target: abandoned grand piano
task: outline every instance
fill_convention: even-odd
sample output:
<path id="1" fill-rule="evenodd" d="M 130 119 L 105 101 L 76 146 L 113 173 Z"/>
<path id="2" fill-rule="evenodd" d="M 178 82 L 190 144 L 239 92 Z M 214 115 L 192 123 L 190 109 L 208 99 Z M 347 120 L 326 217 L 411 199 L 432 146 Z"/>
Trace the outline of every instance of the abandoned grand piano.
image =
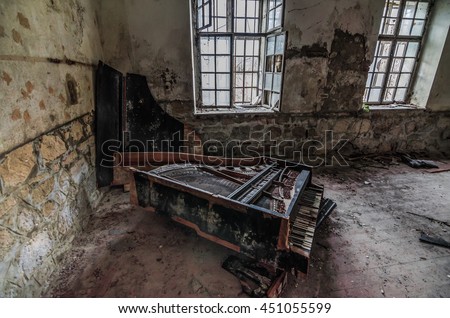
<path id="1" fill-rule="evenodd" d="M 116 153 L 115 183 L 120 184 L 125 171 L 131 171 L 130 188 L 132 203 L 168 216 L 174 220 L 195 230 L 198 235 L 259 261 L 274 270 L 281 269 L 286 271 L 293 270 L 307 274 L 309 260 L 320 206 L 323 196 L 323 187 L 311 183 L 312 173 L 310 167 L 281 160 L 265 157 L 234 159 L 181 153 L 151 152 L 147 153 Z"/>

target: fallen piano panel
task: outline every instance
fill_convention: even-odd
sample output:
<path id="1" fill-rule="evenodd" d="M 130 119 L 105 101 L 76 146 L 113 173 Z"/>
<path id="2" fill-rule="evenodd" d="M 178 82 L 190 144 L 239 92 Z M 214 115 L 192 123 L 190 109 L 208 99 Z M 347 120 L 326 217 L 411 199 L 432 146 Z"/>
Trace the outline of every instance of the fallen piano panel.
<path id="1" fill-rule="evenodd" d="M 137 154 L 126 164 L 133 173 L 131 184 L 132 199 L 142 207 L 153 209 L 193 229 L 201 236 L 259 261 L 273 271 L 293 269 L 306 274 L 315 231 L 318 213 L 324 188 L 311 184 L 311 169 L 306 166 L 270 158 L 252 158 L 225 160 L 219 157 L 208 157 L 169 153 L 152 153 L 150 154 Z"/>

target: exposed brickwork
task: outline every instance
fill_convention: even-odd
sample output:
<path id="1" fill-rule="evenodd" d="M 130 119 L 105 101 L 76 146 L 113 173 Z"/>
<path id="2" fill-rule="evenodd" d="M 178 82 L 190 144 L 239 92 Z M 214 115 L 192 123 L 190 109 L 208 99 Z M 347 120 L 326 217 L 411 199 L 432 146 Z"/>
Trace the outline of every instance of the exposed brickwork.
<path id="1" fill-rule="evenodd" d="M 58 265 L 55 261 L 69 247 L 72 240 L 88 219 L 88 213 L 100 198 L 96 188 L 94 170 L 94 140 L 92 134 L 92 115 L 89 114 L 35 140 L 7 154 L 0 163 L 0 182 L 2 186 L 2 192 L 0 196 L 0 297 L 39 296 L 42 290 L 45 289 L 48 276 Z"/>

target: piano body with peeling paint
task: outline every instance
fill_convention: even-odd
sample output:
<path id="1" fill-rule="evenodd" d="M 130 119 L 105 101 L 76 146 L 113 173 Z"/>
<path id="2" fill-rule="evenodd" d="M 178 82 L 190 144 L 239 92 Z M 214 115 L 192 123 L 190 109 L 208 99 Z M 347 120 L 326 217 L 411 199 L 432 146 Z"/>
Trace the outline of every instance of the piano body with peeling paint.
<path id="1" fill-rule="evenodd" d="M 178 153 L 124 153 L 116 160 L 133 172 L 131 183 L 131 196 L 134 203 L 169 216 L 174 220 L 193 229 L 201 236 L 243 254 L 256 259 L 276 269 L 294 269 L 306 274 L 318 213 L 324 188 L 311 184 L 311 169 L 306 166 L 266 157 L 254 158 L 234 159 Z"/>

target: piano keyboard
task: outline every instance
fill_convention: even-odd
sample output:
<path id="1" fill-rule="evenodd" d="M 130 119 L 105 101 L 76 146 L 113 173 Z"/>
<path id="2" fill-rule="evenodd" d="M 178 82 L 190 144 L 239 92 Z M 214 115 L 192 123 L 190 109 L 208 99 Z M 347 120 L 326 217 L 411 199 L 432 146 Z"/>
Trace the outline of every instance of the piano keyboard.
<path id="1" fill-rule="evenodd" d="M 293 222 L 291 219 L 291 226 L 289 234 L 289 244 L 292 250 L 308 257 L 311 250 L 316 226 L 317 218 L 323 194 L 323 187 L 312 185 L 306 188 L 298 203 L 298 211 L 297 209 Z"/>

